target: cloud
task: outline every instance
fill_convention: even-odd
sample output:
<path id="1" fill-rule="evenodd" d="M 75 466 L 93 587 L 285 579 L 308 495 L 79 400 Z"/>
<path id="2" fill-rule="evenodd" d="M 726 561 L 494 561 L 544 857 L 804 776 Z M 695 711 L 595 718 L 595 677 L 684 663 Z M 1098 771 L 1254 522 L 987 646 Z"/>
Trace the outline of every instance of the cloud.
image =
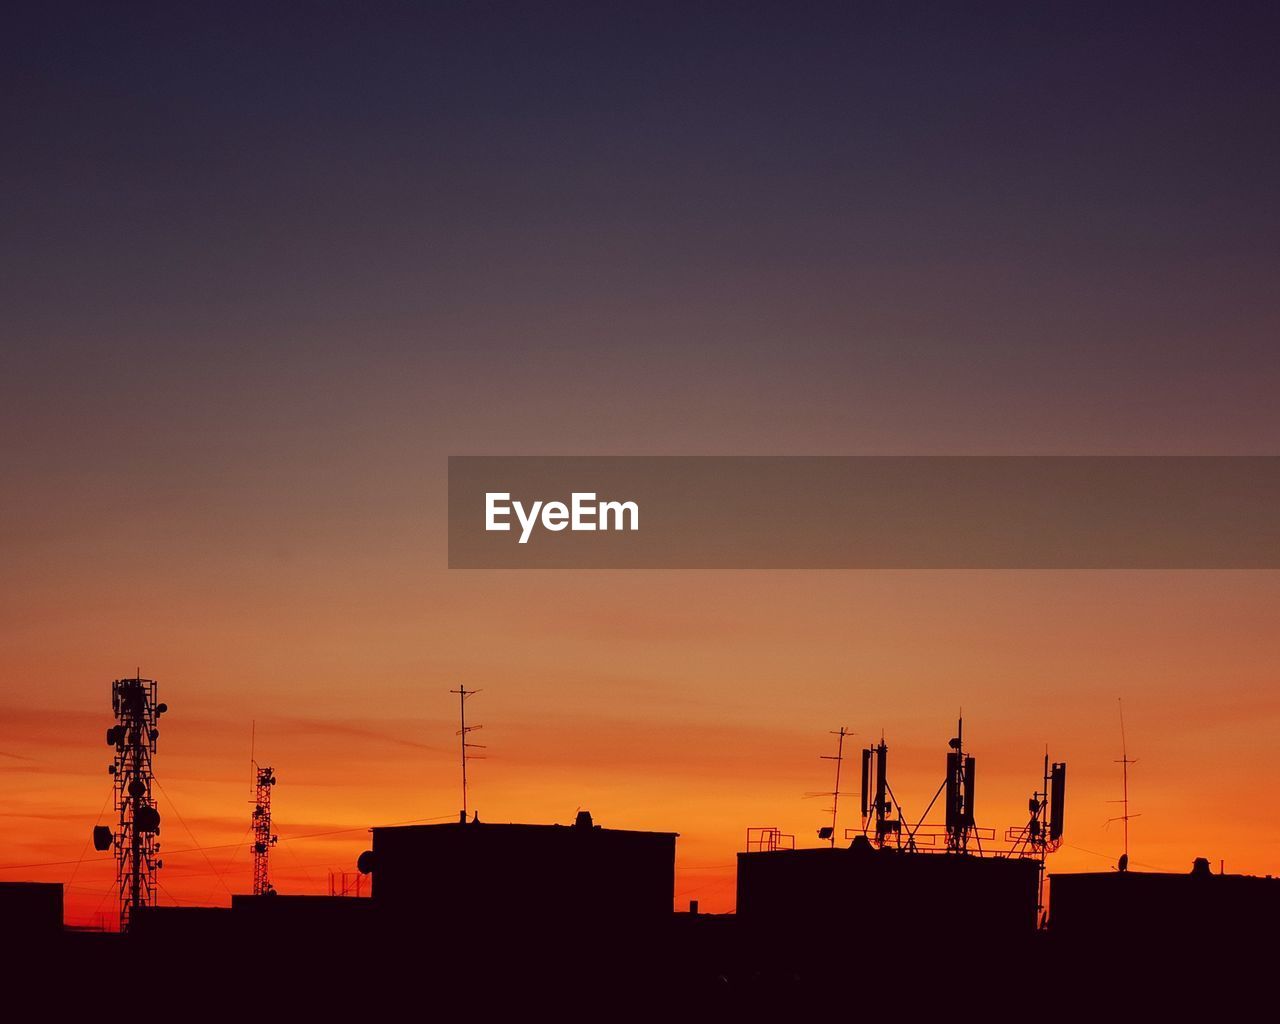
<path id="1" fill-rule="evenodd" d="M 441 754 L 451 754 L 452 750 L 410 739 L 388 726 L 383 720 L 373 719 L 336 721 L 313 718 L 285 718 L 271 720 L 284 733 L 295 736 L 333 736 L 363 739 Z M 423 726 L 422 732 L 439 732 L 438 722 Z M 403 727 L 407 720 L 396 719 Z"/>

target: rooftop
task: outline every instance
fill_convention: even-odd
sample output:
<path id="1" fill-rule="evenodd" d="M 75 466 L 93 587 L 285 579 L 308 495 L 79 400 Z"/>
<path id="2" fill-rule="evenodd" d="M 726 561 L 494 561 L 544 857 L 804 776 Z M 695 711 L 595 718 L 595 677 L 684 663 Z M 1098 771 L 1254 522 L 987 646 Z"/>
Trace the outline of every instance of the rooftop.
<path id="1" fill-rule="evenodd" d="M 429 824 L 386 826 L 375 826 L 370 831 L 376 835 L 385 833 L 406 834 L 418 833 L 431 834 L 442 830 L 452 832 L 476 830 L 524 836 L 541 832 L 559 832 L 588 831 L 615 834 L 660 836 L 676 838 L 680 833 L 673 832 L 627 829 L 605 828 L 594 823 L 589 812 L 580 811 L 572 825 L 557 824 L 546 824 L 485 822 L 473 819 L 465 822 L 459 821 Z"/>

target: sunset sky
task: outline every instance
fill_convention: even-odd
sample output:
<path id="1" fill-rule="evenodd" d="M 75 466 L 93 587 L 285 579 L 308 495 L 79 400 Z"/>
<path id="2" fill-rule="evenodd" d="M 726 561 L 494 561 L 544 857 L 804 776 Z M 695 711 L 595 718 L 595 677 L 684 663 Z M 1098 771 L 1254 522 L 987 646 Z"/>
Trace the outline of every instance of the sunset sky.
<path id="1" fill-rule="evenodd" d="M 983 18 L 947 5 L 457 3 L 295 7 L 45 5 L 10 15 L 4 38 L 4 328 L 0 369 L 0 879 L 67 880 L 70 924 L 114 913 L 112 860 L 85 847 L 109 791 L 110 680 L 142 669 L 171 708 L 158 741 L 164 902 L 224 904 L 249 887 L 250 738 L 278 776 L 273 876 L 281 892 L 327 892 L 329 870 L 352 870 L 369 826 L 457 815 L 456 686 L 482 689 L 470 704 L 488 757 L 473 766 L 473 801 L 483 820 L 569 821 L 580 806 L 606 826 L 679 831 L 676 904 L 732 909 L 734 856 L 749 826 L 776 825 L 813 844 L 831 783 L 832 729 L 848 725 L 858 746 L 887 734 L 895 792 L 917 814 L 937 787 L 959 707 L 978 767 L 978 824 L 1020 825 L 1045 752 L 1069 762 L 1067 841 L 1052 870 L 1106 869 L 1120 853 L 1118 696 L 1128 724 L 1133 865 L 1183 871 L 1200 854 L 1240 872 L 1280 873 L 1280 572 L 501 572 L 446 569 L 445 459 L 462 454 L 1278 454 L 1280 90 L 1276 15 L 1262 3 L 1208 15 L 1165 4 L 1121 15 L 1110 5 L 983 5 Z"/>

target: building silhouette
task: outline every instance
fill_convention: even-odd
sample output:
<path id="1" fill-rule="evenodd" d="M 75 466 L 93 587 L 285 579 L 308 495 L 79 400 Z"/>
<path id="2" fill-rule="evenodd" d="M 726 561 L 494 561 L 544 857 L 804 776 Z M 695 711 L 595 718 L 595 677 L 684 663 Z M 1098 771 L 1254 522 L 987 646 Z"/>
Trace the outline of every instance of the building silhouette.
<path id="1" fill-rule="evenodd" d="M 664 920 L 671 915 L 675 873 L 676 833 L 605 828 L 594 823 L 588 811 L 578 811 L 573 825 L 489 823 L 478 821 L 372 828 L 372 848 L 359 864 L 372 875 L 372 901 L 380 912 L 399 916 L 443 918 L 469 928 L 518 927 L 521 921 L 558 921 L 603 928 L 617 922 L 629 928 Z"/>

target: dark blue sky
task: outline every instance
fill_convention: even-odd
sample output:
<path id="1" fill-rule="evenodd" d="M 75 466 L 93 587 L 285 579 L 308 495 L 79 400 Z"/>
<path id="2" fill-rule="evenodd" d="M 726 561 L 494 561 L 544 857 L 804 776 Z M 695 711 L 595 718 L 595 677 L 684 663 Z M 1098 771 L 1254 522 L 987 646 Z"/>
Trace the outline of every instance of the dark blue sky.
<path id="1" fill-rule="evenodd" d="M 1272 407 L 1278 373 L 1275 269 L 1280 252 L 1277 18 L 1271 5 L 801 4 L 343 4 L 54 6 L 11 13 L 5 39 L 6 408 L 2 419 L 56 464 L 110 436 L 121 452 L 160 425 L 172 440 L 245 430 L 304 434 L 335 416 L 380 450 L 412 437 L 421 450 L 784 450 L 1273 451 L 1280 436 Z"/>

